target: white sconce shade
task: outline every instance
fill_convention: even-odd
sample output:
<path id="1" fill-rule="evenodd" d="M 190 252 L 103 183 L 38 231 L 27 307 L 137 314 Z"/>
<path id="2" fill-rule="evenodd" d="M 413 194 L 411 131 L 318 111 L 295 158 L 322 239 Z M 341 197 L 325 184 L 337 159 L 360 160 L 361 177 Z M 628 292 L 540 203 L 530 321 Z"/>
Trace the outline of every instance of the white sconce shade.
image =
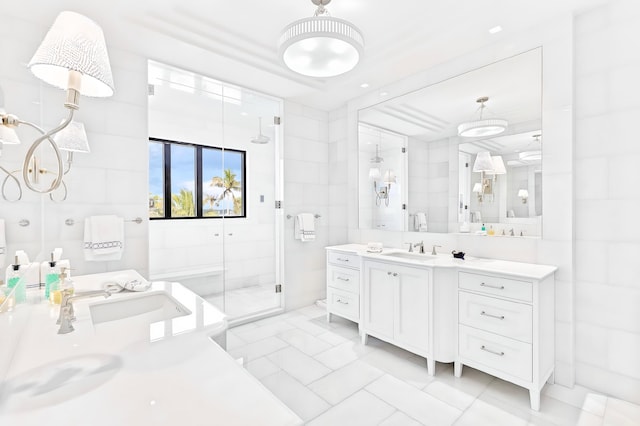
<path id="1" fill-rule="evenodd" d="M 397 182 L 395 173 L 391 170 L 389 169 L 384 175 L 383 182 L 386 184 L 396 183 Z"/>
<path id="2" fill-rule="evenodd" d="M 477 193 L 481 193 L 483 192 L 482 185 L 480 182 L 476 182 L 474 185 L 472 192 Z"/>
<path id="3" fill-rule="evenodd" d="M 85 129 L 83 124 L 73 120 L 68 126 L 63 129 L 54 136 L 54 140 L 60 150 L 75 152 L 89 153 L 90 149 Z"/>
<path id="4" fill-rule="evenodd" d="M 66 11 L 59 14 L 28 65 L 33 74 L 40 79 L 58 88 L 65 89 L 70 88 L 70 76 L 69 71 L 77 71 L 83 75 L 79 85 L 71 84 L 81 95 L 96 97 L 108 97 L 114 94 L 114 86 L 112 74 L 103 33 L 101 28 L 92 20 L 75 12 Z"/>
<path id="5" fill-rule="evenodd" d="M 371 167 L 369 170 L 369 178 L 375 180 L 379 179 L 381 175 L 380 173 L 380 169 L 377 167 Z"/>
<path id="6" fill-rule="evenodd" d="M 314 16 L 293 22 L 284 29 L 279 40 L 279 56 L 287 67 L 293 71 L 306 76 L 317 77 L 332 77 L 348 72 L 357 65 L 364 51 L 364 39 L 359 29 L 348 21 L 329 16 L 324 6 L 331 0 L 311 0 L 318 8 Z"/>
<path id="7" fill-rule="evenodd" d="M 499 156 L 491 156 L 491 159 L 494 167 L 493 174 L 496 175 L 501 175 L 506 174 L 506 170 L 504 162 L 501 156 L 497 155 Z"/>
<path id="8" fill-rule="evenodd" d="M 485 151 L 483 152 L 479 152 L 476 157 L 473 167 L 473 172 L 494 172 L 494 167 L 489 151 Z"/>

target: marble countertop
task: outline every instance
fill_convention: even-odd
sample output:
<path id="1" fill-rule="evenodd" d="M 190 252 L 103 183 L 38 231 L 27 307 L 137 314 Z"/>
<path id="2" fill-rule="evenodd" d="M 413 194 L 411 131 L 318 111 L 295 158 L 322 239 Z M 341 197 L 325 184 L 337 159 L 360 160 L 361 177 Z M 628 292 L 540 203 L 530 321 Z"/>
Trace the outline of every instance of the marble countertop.
<path id="1" fill-rule="evenodd" d="M 440 268 L 456 268 L 461 271 L 480 273 L 502 274 L 514 277 L 541 280 L 552 274 L 557 270 L 557 266 L 510 261 L 495 259 L 466 256 L 464 260 L 455 258 L 449 253 L 442 253 L 434 256 L 429 253 L 422 254 L 394 248 L 385 248 L 381 253 L 371 253 L 367 251 L 367 246 L 362 244 L 347 244 L 335 246 L 326 247 L 327 250 L 334 250 L 356 254 L 365 258 L 416 266 Z"/>
<path id="2" fill-rule="evenodd" d="M 303 422 L 209 337 L 226 331 L 226 316 L 214 307 L 178 283 L 157 282 L 145 293 L 128 292 L 116 293 L 106 300 L 99 298 L 79 300 L 74 303 L 77 320 L 73 324 L 75 331 L 64 335 L 57 334 L 56 320 L 59 308 L 45 301 L 29 306 L 18 306 L 14 311 L 0 315 L 0 332 L 17 323 L 23 324 L 2 384 L 0 395 L 0 424 L 23 425 L 172 425 L 213 424 L 236 425 L 297 425 Z M 166 320 L 149 323 L 143 319 L 127 318 L 96 324 L 92 322 L 89 306 L 154 293 L 167 293 L 188 310 L 187 314 Z M 73 277 L 76 292 L 101 288 L 105 281 L 144 278 L 131 270 L 111 273 Z"/>

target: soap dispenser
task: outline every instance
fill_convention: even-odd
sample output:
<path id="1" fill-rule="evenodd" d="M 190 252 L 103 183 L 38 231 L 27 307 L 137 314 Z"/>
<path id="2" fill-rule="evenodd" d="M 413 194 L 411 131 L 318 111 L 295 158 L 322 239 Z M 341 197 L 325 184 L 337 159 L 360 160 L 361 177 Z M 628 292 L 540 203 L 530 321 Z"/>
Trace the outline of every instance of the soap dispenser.
<path id="1" fill-rule="evenodd" d="M 7 287 L 10 289 L 14 289 L 14 297 L 16 303 L 22 303 L 26 302 L 26 287 L 23 279 L 21 282 L 22 275 L 20 269 L 19 257 L 17 254 L 15 257 L 14 264 L 10 265 L 7 269 L 6 275 Z"/>
<path id="2" fill-rule="evenodd" d="M 49 299 L 52 290 L 58 290 L 58 288 L 60 277 L 60 270 L 58 264 L 55 260 L 55 255 L 53 251 L 51 254 L 51 261 L 47 262 L 47 266 L 45 274 L 45 298 Z"/>
<path id="3" fill-rule="evenodd" d="M 487 232 L 488 235 L 491 236 L 495 235 L 495 229 L 494 231 L 492 224 L 489 228 L 489 230 Z"/>

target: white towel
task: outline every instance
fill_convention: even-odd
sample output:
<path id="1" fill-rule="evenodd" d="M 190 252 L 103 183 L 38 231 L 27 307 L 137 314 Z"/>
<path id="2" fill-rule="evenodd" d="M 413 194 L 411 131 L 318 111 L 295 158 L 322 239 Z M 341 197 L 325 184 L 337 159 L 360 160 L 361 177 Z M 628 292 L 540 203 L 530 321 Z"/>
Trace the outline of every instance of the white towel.
<path id="1" fill-rule="evenodd" d="M 416 231 L 423 232 L 427 232 L 427 218 L 425 213 L 423 212 L 416 212 L 414 218 L 414 226 Z"/>
<path id="2" fill-rule="evenodd" d="M 315 218 L 313 214 L 309 213 L 302 213 L 297 215 L 296 215 L 294 223 L 294 235 L 295 239 L 301 240 L 303 242 L 312 241 L 316 239 L 315 230 Z"/>
<path id="3" fill-rule="evenodd" d="M 4 219 L 0 219 L 0 271 L 3 270 L 5 264 L 6 258 L 6 250 L 7 252 L 6 244 L 5 227 L 5 223 Z"/>
<path id="4" fill-rule="evenodd" d="M 124 249 L 124 219 L 113 215 L 106 215 L 102 216 L 92 216 L 85 219 L 84 236 L 84 248 L 85 260 L 90 261 L 103 261 L 120 260 Z"/>

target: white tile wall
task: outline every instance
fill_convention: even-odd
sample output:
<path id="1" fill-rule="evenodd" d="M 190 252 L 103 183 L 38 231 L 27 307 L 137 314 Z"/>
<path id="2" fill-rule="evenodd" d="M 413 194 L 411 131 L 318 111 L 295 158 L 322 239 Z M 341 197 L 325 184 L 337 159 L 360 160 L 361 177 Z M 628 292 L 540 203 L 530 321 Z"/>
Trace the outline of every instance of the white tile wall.
<path id="1" fill-rule="evenodd" d="M 640 210 L 640 174 L 638 165 L 640 149 L 629 124 L 640 119 L 640 102 L 638 98 L 638 71 L 640 67 L 640 51 L 637 46 L 640 35 L 640 5 L 632 0 L 619 0 L 575 17 L 574 41 L 575 61 L 575 157 L 576 207 L 575 211 L 576 281 L 576 382 L 636 403 L 640 402 L 640 372 L 637 365 L 640 358 L 640 314 L 637 308 L 640 298 L 638 259 L 640 252 L 640 233 L 634 223 L 634 212 Z"/>
<path id="2" fill-rule="evenodd" d="M 329 156 L 336 160 L 333 166 L 339 163 L 341 157 L 338 146 L 341 136 L 337 133 L 334 139 L 329 140 L 329 114 L 286 100 L 284 108 L 284 208 L 284 214 L 293 216 L 305 212 L 321 215 L 316 221 L 316 240 L 308 242 L 302 242 L 294 239 L 293 219 L 285 219 L 284 239 L 285 273 L 284 279 L 285 305 L 287 310 L 293 309 L 310 304 L 326 297 L 325 264 L 325 248 L 332 238 L 330 210 L 339 211 L 344 196 L 337 194 L 335 200 L 330 200 L 329 189 L 334 180 L 334 173 L 330 173 Z M 335 113 L 332 117 L 333 121 L 340 120 L 340 113 Z"/>

